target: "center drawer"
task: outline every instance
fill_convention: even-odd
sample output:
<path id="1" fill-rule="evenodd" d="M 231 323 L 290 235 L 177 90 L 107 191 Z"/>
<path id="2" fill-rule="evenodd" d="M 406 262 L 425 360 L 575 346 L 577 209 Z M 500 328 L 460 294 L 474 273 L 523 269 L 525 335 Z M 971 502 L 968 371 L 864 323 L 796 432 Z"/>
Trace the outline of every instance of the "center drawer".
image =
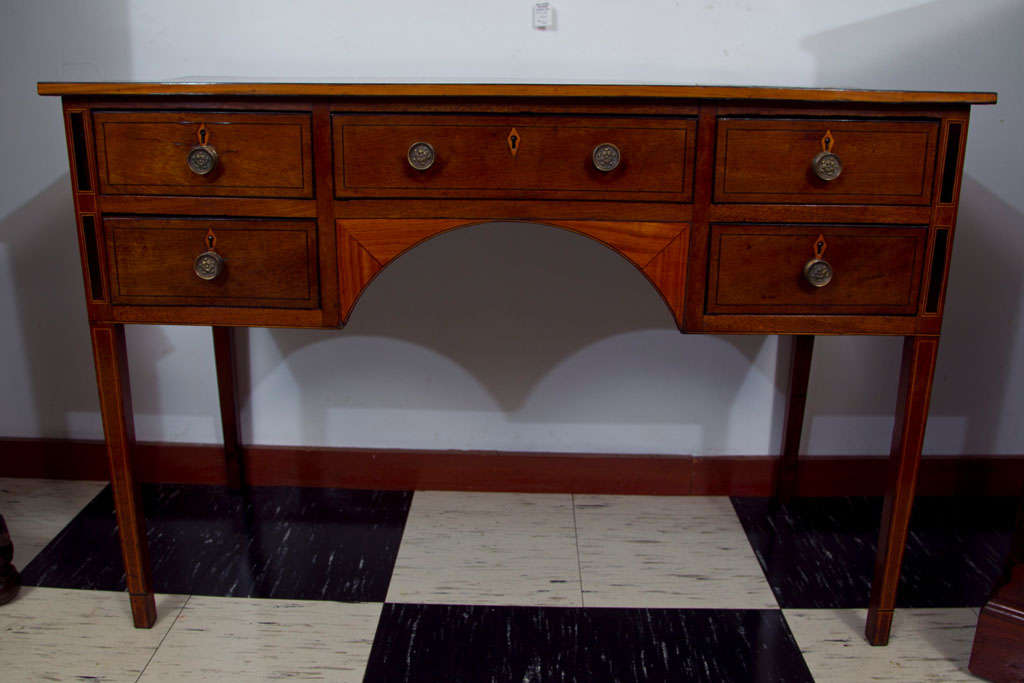
<path id="1" fill-rule="evenodd" d="M 421 197 L 610 199 L 683 202 L 692 200 L 692 173 L 696 125 L 693 119 L 668 118 L 586 117 L 547 115 L 501 116 L 473 115 L 374 115 L 336 114 L 333 119 L 336 193 L 338 197 Z"/>
<path id="2" fill-rule="evenodd" d="M 927 227 L 780 225 L 712 225 L 711 233 L 706 312 L 712 314 L 913 315 L 917 313 L 927 233 Z M 814 262 L 825 262 L 814 270 L 809 267 Z"/>
<path id="3" fill-rule="evenodd" d="M 316 225 L 314 220 L 301 220 L 134 218 L 106 218 L 104 222 L 112 303 L 143 305 L 246 306 L 281 308 L 316 308 L 319 300 Z"/>

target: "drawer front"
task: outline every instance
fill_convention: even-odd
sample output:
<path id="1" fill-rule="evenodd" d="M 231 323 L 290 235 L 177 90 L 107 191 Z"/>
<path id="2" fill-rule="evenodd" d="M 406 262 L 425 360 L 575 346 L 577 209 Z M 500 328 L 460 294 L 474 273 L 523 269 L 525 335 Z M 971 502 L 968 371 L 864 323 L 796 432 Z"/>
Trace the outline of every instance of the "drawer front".
<path id="1" fill-rule="evenodd" d="M 750 225 L 716 225 L 712 227 L 706 313 L 913 315 L 917 312 L 927 232 L 926 227 L 902 227 Z M 816 258 L 818 249 L 824 249 L 819 258 L 831 266 L 832 280 L 822 287 L 813 286 L 805 275 L 805 265 Z"/>
<path id="2" fill-rule="evenodd" d="M 692 173 L 696 123 L 689 119 L 533 116 L 513 117 L 500 116 L 394 115 L 359 116 L 338 114 L 334 118 L 336 189 L 338 197 L 387 196 L 498 198 L 624 199 L 644 201 L 689 201 L 692 197 Z M 421 142 L 433 147 L 433 163 L 423 170 L 414 168 L 409 159 L 410 147 Z M 613 170 L 599 170 L 594 157 L 595 147 L 609 144 L 618 149 L 618 164 Z"/>
<path id="3" fill-rule="evenodd" d="M 938 128 L 938 122 L 880 120 L 854 121 L 835 119 L 753 119 L 721 118 L 718 125 L 714 197 L 716 202 L 782 203 L 837 203 L 905 205 L 922 205 L 931 202 Z M 837 157 L 841 168 L 838 177 L 825 181 L 815 171 L 814 162 L 825 146 Z"/>
<path id="4" fill-rule="evenodd" d="M 307 198 L 313 196 L 310 115 L 285 113 L 151 112 L 101 111 L 94 114 L 97 161 L 100 191 L 105 194 L 176 195 L 198 195 Z M 189 164 L 189 152 L 202 143 L 213 149 L 217 157 L 209 171 L 200 165 L 194 171 Z"/>
<path id="5" fill-rule="evenodd" d="M 217 220 L 108 218 L 104 220 L 111 287 L 111 299 L 114 304 L 154 305 L 249 306 L 288 308 L 317 308 L 319 296 L 315 220 Z M 223 270 L 211 280 L 201 279 L 194 270 L 196 258 L 208 250 L 213 249 L 223 260 Z"/>

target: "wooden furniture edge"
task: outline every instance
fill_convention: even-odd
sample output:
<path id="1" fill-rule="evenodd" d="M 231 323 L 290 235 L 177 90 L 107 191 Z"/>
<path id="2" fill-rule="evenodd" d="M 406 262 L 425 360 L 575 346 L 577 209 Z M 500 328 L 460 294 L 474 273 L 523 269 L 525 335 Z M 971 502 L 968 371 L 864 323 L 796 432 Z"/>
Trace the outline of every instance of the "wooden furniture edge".
<path id="1" fill-rule="evenodd" d="M 992 681 L 1007 682 L 1024 680 L 1024 586 L 1024 491 L 1019 498 L 1014 531 L 1004 573 L 989 601 L 982 608 L 980 612 L 968 668 L 975 675 Z"/>
<path id="2" fill-rule="evenodd" d="M 37 94 L 47 96 L 130 96 L 175 95 L 365 97 L 384 96 L 422 97 L 441 96 L 482 97 L 626 97 L 657 99 L 708 99 L 846 103 L 915 104 L 996 104 L 996 92 L 953 92 L 806 88 L 800 87 L 667 85 L 571 84 L 371 83 L 349 84 L 320 83 L 172 82 L 45 82 L 37 82 Z"/>
<path id="3" fill-rule="evenodd" d="M 714 456 L 511 452 L 242 445 L 240 450 L 249 484 L 362 488 L 401 490 L 429 487 L 446 490 L 623 493 L 643 495 L 702 495 L 771 496 L 776 492 L 779 462 L 778 455 Z M 110 478 L 103 441 L 48 438 L 0 438 L 0 477 L 105 480 Z M 923 456 L 918 494 L 922 495 L 1014 495 L 1016 483 L 1024 477 L 1024 454 L 1017 455 Z M 161 442 L 137 443 L 138 478 L 144 482 L 223 485 L 232 484 L 221 445 Z M 810 496 L 883 495 L 888 455 L 812 456 L 802 455 L 793 495 Z M 629 471 L 628 476 L 608 478 L 606 466 Z"/>

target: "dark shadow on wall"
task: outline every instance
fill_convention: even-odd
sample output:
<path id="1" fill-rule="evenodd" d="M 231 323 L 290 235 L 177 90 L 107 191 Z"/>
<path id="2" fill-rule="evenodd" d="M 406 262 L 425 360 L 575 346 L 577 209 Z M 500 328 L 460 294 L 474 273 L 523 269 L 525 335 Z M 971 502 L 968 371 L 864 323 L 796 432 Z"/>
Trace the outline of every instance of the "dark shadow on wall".
<path id="1" fill-rule="evenodd" d="M 1019 384 L 1012 379 L 1011 368 L 1019 363 L 1013 356 L 1021 335 L 1020 309 L 1024 293 L 1024 215 L 969 175 L 964 180 L 944 320 L 931 412 L 938 416 L 962 416 L 966 418 L 963 453 L 985 454 L 996 452 L 996 437 L 1003 419 L 1019 422 L 1021 416 L 1007 415 L 1006 404 L 1020 401 Z"/>
<path id="2" fill-rule="evenodd" d="M 1024 260 L 1024 215 L 971 172 L 985 168 L 988 176 L 1001 167 L 1021 177 L 1017 162 L 1024 150 L 1019 136 L 1007 136 L 1003 118 L 1021 114 L 1020 71 L 1023 65 L 1024 4 L 1017 2 L 962 3 L 955 0 L 943 0 L 816 34 L 803 42 L 817 61 L 816 85 L 834 87 L 1000 91 L 998 108 L 974 107 L 968 142 L 968 162 L 964 178 L 938 366 L 932 401 L 932 450 L 991 454 L 1007 398 L 1015 343 L 1019 334 L 1019 313 L 1024 286 L 1020 265 Z M 895 386 L 890 378 L 898 360 L 900 344 L 876 339 L 865 345 L 838 339 L 816 357 L 807 417 L 850 414 L 891 416 L 895 403 Z M 853 380 L 851 370 L 880 389 L 874 398 L 863 379 Z M 846 379 L 861 383 L 844 392 Z M 952 445 L 941 436 L 963 442 Z"/>
<path id="3" fill-rule="evenodd" d="M 98 414 L 99 408 L 73 207 L 68 174 L 64 174 L 31 200 L 0 221 L 0 235 L 8 248 L 17 295 L 16 304 L 21 340 L 26 356 L 38 431 L 47 437 L 67 437 L 89 431 L 92 425 L 76 421 L 70 416 Z M 154 326 L 131 326 L 128 331 L 133 386 L 156 387 L 157 360 L 174 350 L 163 328 Z M 136 413 L 159 414 L 161 409 L 159 393 L 154 391 L 135 391 L 132 396 Z"/>
<path id="4" fill-rule="evenodd" d="M 9 344 L 24 350 L 24 357 L 11 361 L 25 364 L 33 406 L 23 413 L 34 413 L 35 424 L 26 426 L 25 432 L 48 437 L 101 433 L 97 419 L 99 408 L 87 318 L 73 204 L 59 98 L 36 96 L 37 80 L 129 80 L 132 75 L 130 8 L 128 1 L 96 3 L 65 3 L 56 11 L 51 3 L 22 3 L 4 10 L 4 17 L 15 30 L 6 32 L 0 50 L 5 67 L 0 73 L 0 89 L 4 94 L 4 143 L 12 158 L 21 158 L 25 164 L 8 163 L 2 172 L 7 180 L 0 213 L 0 240 L 7 248 L 14 292 L 15 319 L 6 321 Z M 161 413 L 160 395 L 156 388 L 156 360 L 172 349 L 165 330 L 157 327 L 129 329 L 129 349 L 133 371 L 133 397 L 137 412 Z M 13 194 L 24 187 L 19 173 L 29 177 L 53 178 L 31 187 L 24 197 Z"/>
<path id="5" fill-rule="evenodd" d="M 37 195 L 0 221 L 0 238 L 7 244 L 15 283 L 18 322 L 27 359 L 34 406 L 40 433 L 49 436 L 67 436 L 67 413 L 99 411 L 87 317 L 84 303 L 83 284 L 68 175 L 64 174 Z"/>
<path id="6" fill-rule="evenodd" d="M 959 0 L 937 0 L 912 8 L 898 11 L 815 34 L 802 41 L 802 45 L 816 60 L 815 85 L 821 87 L 841 87 L 924 90 L 1002 90 L 1000 101 L 1013 94 L 1007 86 L 1016 82 L 1023 54 L 1019 38 L 1024 27 L 1024 6 L 1015 0 L 995 0 L 968 4 Z"/>

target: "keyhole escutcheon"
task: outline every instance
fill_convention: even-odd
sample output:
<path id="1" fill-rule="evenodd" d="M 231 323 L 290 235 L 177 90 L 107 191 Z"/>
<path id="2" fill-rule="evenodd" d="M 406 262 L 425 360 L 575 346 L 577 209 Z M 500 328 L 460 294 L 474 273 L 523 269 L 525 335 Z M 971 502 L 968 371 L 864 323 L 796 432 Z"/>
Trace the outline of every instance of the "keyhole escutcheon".
<path id="1" fill-rule="evenodd" d="M 521 138 L 517 131 L 514 127 L 507 136 L 507 142 L 510 153 L 514 157 L 517 155 Z"/>

